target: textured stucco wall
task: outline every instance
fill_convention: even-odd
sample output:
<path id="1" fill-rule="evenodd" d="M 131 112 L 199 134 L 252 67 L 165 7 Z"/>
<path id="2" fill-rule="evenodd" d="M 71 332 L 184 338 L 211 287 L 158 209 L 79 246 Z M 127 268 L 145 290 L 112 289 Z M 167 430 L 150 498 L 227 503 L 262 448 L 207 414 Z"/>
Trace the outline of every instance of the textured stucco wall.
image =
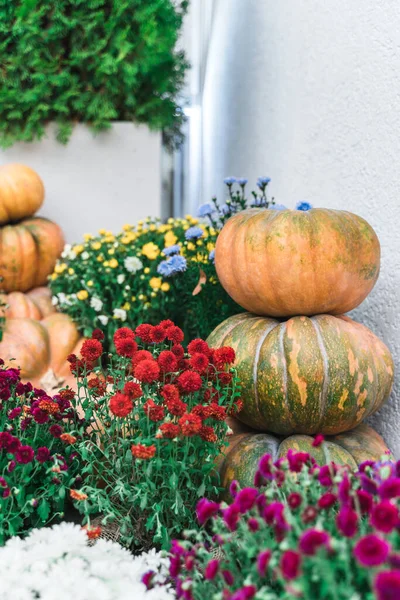
<path id="1" fill-rule="evenodd" d="M 297 200 L 307 199 L 316 206 L 350 210 L 366 218 L 377 231 L 382 245 L 382 267 L 379 282 L 369 297 L 352 315 L 368 326 L 386 342 L 393 354 L 397 370 L 395 387 L 390 402 L 371 421 L 400 458 L 400 224 L 400 3 L 396 0 L 266 0 L 218 0 L 211 41 L 203 107 L 205 118 L 203 137 L 204 201 L 216 193 L 223 198 L 222 178 L 227 175 L 248 176 L 251 182 L 259 175 L 272 176 L 271 190 L 278 201 L 292 208 Z"/>
<path id="2" fill-rule="evenodd" d="M 148 216 L 161 216 L 161 134 L 150 132 L 147 127 L 118 122 L 108 131 L 95 136 L 85 125 L 76 125 L 68 145 L 64 146 L 55 140 L 53 128 L 49 127 L 48 136 L 40 142 L 28 143 L 19 143 L 0 153 L 0 164 L 15 162 L 26 164 L 36 170 L 43 179 L 46 191 L 45 201 L 39 214 L 57 222 L 63 229 L 68 242 L 76 242 L 82 239 L 84 233 L 96 233 L 101 227 L 115 232 L 119 231 L 124 223 L 133 223 Z"/>

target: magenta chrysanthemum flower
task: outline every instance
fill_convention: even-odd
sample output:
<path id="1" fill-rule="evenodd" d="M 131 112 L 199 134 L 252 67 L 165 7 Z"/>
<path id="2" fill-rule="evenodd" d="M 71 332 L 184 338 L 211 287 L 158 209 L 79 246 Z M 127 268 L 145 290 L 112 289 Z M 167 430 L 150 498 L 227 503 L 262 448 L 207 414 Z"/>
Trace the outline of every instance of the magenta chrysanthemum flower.
<path id="1" fill-rule="evenodd" d="M 233 480 L 230 485 L 229 488 L 230 495 L 234 498 L 236 497 L 239 487 L 238 482 L 235 480 Z"/>
<path id="2" fill-rule="evenodd" d="M 385 562 L 390 552 L 390 544 L 374 534 L 368 534 L 359 540 L 354 547 L 353 552 L 356 559 L 362 566 L 369 567 L 377 566 Z"/>
<path id="3" fill-rule="evenodd" d="M 381 499 L 388 499 L 395 498 L 400 496 L 400 478 L 394 477 L 390 477 L 381 483 L 378 489 L 378 493 Z"/>
<path id="4" fill-rule="evenodd" d="M 399 515 L 398 508 L 388 500 L 383 500 L 374 506 L 371 513 L 370 520 L 371 525 L 379 531 L 386 533 L 390 533 L 399 523 Z"/>
<path id="5" fill-rule="evenodd" d="M 293 580 L 299 575 L 301 562 L 301 557 L 299 553 L 293 550 L 287 550 L 281 555 L 280 566 L 283 577 L 287 580 Z"/>
<path id="6" fill-rule="evenodd" d="M 250 586 L 245 586 L 236 591 L 230 598 L 230 600 L 250 600 L 254 597 L 257 592 L 257 588 L 253 585 L 248 585 Z"/>
<path id="7" fill-rule="evenodd" d="M 268 478 L 272 476 L 272 458 L 270 454 L 265 454 L 260 460 L 258 468 L 259 473 L 260 473 L 263 477 Z"/>
<path id="8" fill-rule="evenodd" d="M 288 495 L 287 500 L 288 504 L 291 509 L 295 509 L 299 507 L 301 504 L 303 500 L 302 495 L 296 492 L 293 492 Z"/>
<path id="9" fill-rule="evenodd" d="M 343 476 L 341 481 L 338 486 L 338 496 L 339 500 L 342 505 L 348 505 L 350 502 L 350 494 L 351 486 L 349 478 L 347 473 L 346 472 Z"/>
<path id="10" fill-rule="evenodd" d="M 283 512 L 284 514 L 284 505 L 280 502 L 273 502 L 264 508 L 263 517 L 268 525 L 272 525 L 275 522 L 279 522 L 284 521 Z"/>
<path id="11" fill-rule="evenodd" d="M 248 527 L 250 531 L 254 532 L 258 530 L 260 525 L 259 526 L 259 521 L 255 518 L 249 518 L 248 523 Z"/>
<path id="12" fill-rule="evenodd" d="M 234 583 L 234 577 L 231 571 L 227 570 L 223 570 L 222 573 L 222 575 L 227 585 L 232 586 Z"/>
<path id="13" fill-rule="evenodd" d="M 322 486 L 326 487 L 330 487 L 333 483 L 332 478 L 332 473 L 334 474 L 335 473 L 335 469 L 333 464 L 329 465 L 325 465 L 321 467 L 320 467 L 318 475 L 318 480 Z"/>
<path id="14" fill-rule="evenodd" d="M 209 519 L 217 514 L 219 510 L 219 504 L 215 502 L 210 501 L 203 497 L 198 503 L 196 508 L 197 518 L 200 524 L 200 525 L 204 525 L 207 521 Z"/>
<path id="15" fill-rule="evenodd" d="M 235 531 L 239 520 L 239 516 L 240 512 L 238 506 L 233 504 L 223 511 L 223 518 L 226 525 L 230 531 Z"/>
<path id="16" fill-rule="evenodd" d="M 204 576 L 206 580 L 213 580 L 216 576 L 218 572 L 219 568 L 220 561 L 217 559 L 211 559 L 207 564 L 205 569 Z"/>
<path id="17" fill-rule="evenodd" d="M 46 447 L 39 447 L 37 450 L 36 454 L 36 458 L 38 462 L 43 463 L 47 462 L 50 458 L 51 455 L 49 449 Z"/>
<path id="18" fill-rule="evenodd" d="M 302 553 L 310 556 L 315 554 L 318 549 L 322 546 L 328 546 L 330 538 L 328 534 L 324 531 L 320 531 L 316 529 L 310 529 L 302 533 L 299 542 L 299 548 Z"/>
<path id="19" fill-rule="evenodd" d="M 373 498 L 370 493 L 362 489 L 360 489 L 356 491 L 356 495 L 360 509 L 363 514 L 369 514 L 371 511 L 373 504 Z"/>
<path id="20" fill-rule="evenodd" d="M 257 558 L 257 570 L 259 574 L 261 577 L 265 576 L 266 570 L 270 560 L 271 556 L 271 550 L 266 550 L 261 552 L 260 552 Z"/>
<path id="21" fill-rule="evenodd" d="M 374 587 L 376 594 L 378 600 L 395 600 L 400 597 L 400 571 L 382 571 L 376 575 L 374 582 Z"/>
<path id="22" fill-rule="evenodd" d="M 237 495 L 235 501 L 241 513 L 245 513 L 250 510 L 255 505 L 258 494 L 258 489 L 248 487 L 241 490 Z"/>
<path id="23" fill-rule="evenodd" d="M 352 509 L 346 506 L 342 506 L 342 507 L 336 518 L 336 523 L 339 530 L 345 537 L 353 537 L 357 531 L 358 525 L 358 517 L 356 512 Z"/>
<path id="24" fill-rule="evenodd" d="M 290 448 L 287 454 L 287 458 L 289 463 L 289 469 L 293 472 L 300 472 L 305 464 L 309 461 L 310 457 L 309 453 L 301 452 L 295 452 Z"/>
<path id="25" fill-rule="evenodd" d="M 326 510 L 333 506 L 336 502 L 337 501 L 337 497 L 334 493 L 330 492 L 327 492 L 321 496 L 318 501 L 318 507 L 321 509 Z"/>
<path id="26" fill-rule="evenodd" d="M 61 435 L 63 431 L 61 426 L 56 424 L 50 426 L 49 431 L 52 436 L 56 438 L 59 438 Z"/>
<path id="27" fill-rule="evenodd" d="M 312 446 L 315 447 L 319 447 L 324 441 L 324 436 L 321 434 L 317 434 L 319 435 L 316 435 L 313 441 Z"/>
<path id="28" fill-rule="evenodd" d="M 33 461 L 34 457 L 34 451 L 32 447 L 27 445 L 25 446 L 20 446 L 16 452 L 15 454 L 15 458 L 18 463 L 23 464 L 27 464 Z"/>

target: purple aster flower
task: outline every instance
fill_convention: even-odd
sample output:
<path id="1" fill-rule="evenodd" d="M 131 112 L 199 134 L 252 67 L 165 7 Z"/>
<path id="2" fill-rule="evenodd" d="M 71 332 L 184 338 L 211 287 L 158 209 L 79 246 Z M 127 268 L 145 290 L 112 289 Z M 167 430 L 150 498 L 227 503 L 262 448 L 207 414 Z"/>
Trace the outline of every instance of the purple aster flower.
<path id="1" fill-rule="evenodd" d="M 224 184 L 225 184 L 230 187 L 231 186 L 238 181 L 236 177 L 231 176 L 224 179 Z"/>
<path id="2" fill-rule="evenodd" d="M 243 187 L 248 183 L 248 179 L 246 178 L 238 178 L 237 181 L 238 184 Z"/>
<path id="3" fill-rule="evenodd" d="M 179 245 L 173 245 L 163 249 L 162 253 L 166 256 L 171 256 L 175 254 L 179 254 L 181 249 Z"/>
<path id="4" fill-rule="evenodd" d="M 201 218 L 208 217 L 206 216 L 211 216 L 215 211 L 215 207 L 211 204 L 210 203 L 206 203 L 201 205 L 198 209 L 197 216 Z"/>
<path id="5" fill-rule="evenodd" d="M 190 240 L 197 239 L 201 238 L 204 234 L 203 230 L 201 228 L 197 226 L 193 226 L 186 230 L 185 235 L 186 240 Z"/>
<path id="6" fill-rule="evenodd" d="M 209 253 L 209 257 L 208 257 L 211 262 L 214 262 L 215 260 L 215 251 L 214 249 Z"/>
<path id="7" fill-rule="evenodd" d="M 280 211 L 285 210 L 287 210 L 287 207 L 281 204 L 280 204 L 274 203 L 276 204 L 271 204 L 268 209 Z"/>
<path id="8" fill-rule="evenodd" d="M 271 179 L 270 177 L 262 176 L 264 177 L 259 177 L 257 180 L 257 186 L 262 190 L 264 190 L 266 186 L 270 183 Z"/>
<path id="9" fill-rule="evenodd" d="M 232 209 L 228 204 L 224 204 L 219 208 L 221 215 L 226 216 L 232 213 Z"/>

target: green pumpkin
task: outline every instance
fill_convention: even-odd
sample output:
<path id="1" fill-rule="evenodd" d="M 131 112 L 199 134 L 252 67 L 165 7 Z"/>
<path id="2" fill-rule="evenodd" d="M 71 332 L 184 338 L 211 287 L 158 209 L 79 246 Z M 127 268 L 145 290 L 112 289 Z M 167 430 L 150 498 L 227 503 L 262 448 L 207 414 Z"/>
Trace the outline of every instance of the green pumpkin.
<path id="1" fill-rule="evenodd" d="M 379 409 L 388 398 L 392 389 L 394 365 L 390 352 L 383 342 L 367 328 L 345 316 L 318 315 L 313 317 L 298 316 L 282 322 L 273 319 L 245 313 L 230 318 L 221 323 L 207 339 L 211 347 L 232 346 L 236 353 L 235 365 L 241 384 L 241 396 L 244 406 L 238 417 L 244 423 L 257 430 L 284 435 L 296 433 L 332 435 L 353 429 L 366 418 Z"/>

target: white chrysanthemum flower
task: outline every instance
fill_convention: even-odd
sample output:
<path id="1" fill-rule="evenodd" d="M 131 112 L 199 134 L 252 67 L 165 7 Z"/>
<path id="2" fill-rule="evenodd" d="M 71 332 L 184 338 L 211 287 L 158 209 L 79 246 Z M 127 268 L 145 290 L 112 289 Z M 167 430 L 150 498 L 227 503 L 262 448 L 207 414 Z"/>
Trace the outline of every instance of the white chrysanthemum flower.
<path id="1" fill-rule="evenodd" d="M 168 573 L 168 562 L 161 554 L 153 551 L 134 557 L 127 551 L 114 542 L 99 539 L 94 546 L 88 546 L 86 534 L 79 526 L 71 523 L 62 523 L 53 527 L 33 531 L 26 539 L 12 538 L 0 551 L 0 576 L 2 597 L 17 600 L 72 600 L 93 600 L 133 600 L 172 600 L 176 598 L 174 590 L 168 585 L 154 588 L 148 591 L 141 580 L 146 571 L 152 570 L 155 574 L 153 581 L 164 583 Z"/>
<path id="2" fill-rule="evenodd" d="M 69 244 L 65 244 L 63 251 L 61 254 L 62 259 L 63 258 L 67 258 L 70 252 L 71 252 L 72 246 Z"/>
<path id="3" fill-rule="evenodd" d="M 124 274 L 120 274 L 117 276 L 117 280 L 118 284 L 122 284 L 123 283 L 125 279 L 125 275 Z"/>
<path id="4" fill-rule="evenodd" d="M 88 260 L 90 256 L 88 252 L 87 251 L 83 251 L 81 255 L 81 259 L 84 261 Z"/>
<path id="5" fill-rule="evenodd" d="M 101 311 L 103 307 L 103 303 L 101 299 L 97 297 L 93 296 L 90 301 L 90 305 L 96 312 L 100 312 Z"/>
<path id="6" fill-rule="evenodd" d="M 127 271 L 131 273 L 135 273 L 143 268 L 143 264 L 141 260 L 139 258 L 135 257 L 126 257 L 124 261 L 124 265 Z"/>
<path id="7" fill-rule="evenodd" d="M 105 326 L 106 326 L 109 320 L 109 317 L 105 315 L 99 315 L 98 318 L 101 324 Z"/>
<path id="8" fill-rule="evenodd" d="M 52 300 L 51 301 L 53 306 L 57 306 L 58 302 L 58 300 L 57 296 L 52 296 Z"/>
<path id="9" fill-rule="evenodd" d="M 125 321 L 127 317 L 127 313 L 126 310 L 117 308 L 113 310 L 113 314 L 114 318 L 124 321 Z"/>

